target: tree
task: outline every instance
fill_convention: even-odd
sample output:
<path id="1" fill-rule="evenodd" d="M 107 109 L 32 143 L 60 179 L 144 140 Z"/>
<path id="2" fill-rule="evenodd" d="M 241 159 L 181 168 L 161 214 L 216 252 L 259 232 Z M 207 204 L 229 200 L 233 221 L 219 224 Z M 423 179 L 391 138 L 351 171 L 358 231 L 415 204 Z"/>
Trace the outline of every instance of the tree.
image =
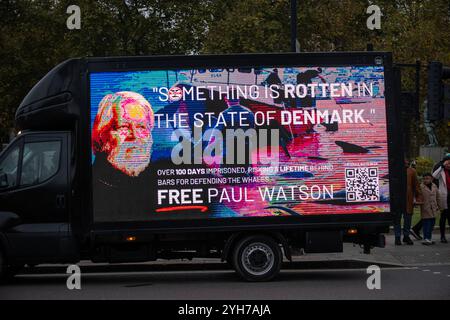
<path id="1" fill-rule="evenodd" d="M 430 60 L 438 60 L 450 66 L 450 8 L 448 0 L 425 1 L 403 0 L 379 0 L 376 4 L 380 6 L 382 14 L 381 30 L 369 30 L 366 26 L 366 21 L 369 16 L 365 11 L 372 1 L 362 0 L 323 0 L 319 1 L 301 0 L 298 6 L 298 38 L 302 51 L 365 51 L 368 43 L 372 43 L 377 51 L 392 51 L 395 62 L 413 63 L 419 58 L 425 66 Z M 218 7 L 223 7 L 220 11 L 222 18 L 214 20 L 210 28 L 210 34 L 205 40 L 203 52 L 213 53 L 228 52 L 286 52 L 290 50 L 289 41 L 289 0 L 249 0 L 247 1 L 222 1 Z M 423 110 L 421 110 L 421 118 L 419 122 L 411 118 L 407 124 L 411 129 L 411 147 L 417 154 L 418 146 L 426 143 L 426 137 L 423 125 Z M 447 122 L 441 121 L 437 128 L 438 139 L 443 146 L 450 145 Z M 414 88 L 414 74 L 406 72 L 402 80 L 404 88 Z M 426 70 L 422 69 L 420 106 L 426 96 Z"/>
<path id="2" fill-rule="evenodd" d="M 290 48 L 290 9 L 289 0 L 194 0 L 190 1 L 162 0 L 77 0 L 81 10 L 81 30 L 68 30 L 66 26 L 66 8 L 73 3 L 68 0 L 1 0 L 0 5 L 0 59 L 5 62 L 0 65 L 0 140 L 6 141 L 8 128 L 12 127 L 15 110 L 32 86 L 55 65 L 71 57 L 90 56 L 220 53 L 257 52 L 288 52 Z M 301 51 L 364 51 L 368 43 L 373 43 L 375 50 L 393 52 L 395 61 L 412 63 L 419 58 L 424 64 L 432 60 L 438 60 L 450 66 L 450 17 L 448 0 L 377 0 L 383 14 L 381 30 L 369 30 L 366 26 L 367 15 L 366 10 L 372 1 L 365 0 L 300 0 L 298 7 L 298 35 Z M 413 146 L 425 143 L 426 138 L 421 123 L 412 122 Z M 450 145 L 447 125 L 441 122 L 438 127 L 438 136 L 442 145 Z M 426 93 L 426 78 L 421 82 L 422 102 Z M 413 77 L 404 77 L 404 86 L 413 86 Z"/>
<path id="3" fill-rule="evenodd" d="M 77 1 L 81 11 L 81 30 L 69 30 L 66 26 L 66 20 L 69 16 L 66 12 L 67 7 L 73 3 L 68 0 L 55 1 L 41 0 L 2 0 L 0 4 L 0 56 L 2 63 L 0 67 L 0 142 L 7 142 L 9 129 L 13 127 L 15 110 L 30 89 L 51 69 L 59 63 L 71 57 L 89 56 L 189 54 L 198 52 L 202 45 L 211 17 L 209 13 L 214 1 L 202 1 L 196 0 L 188 2 L 180 1 L 146 0 L 133 1 L 109 0 L 92 1 L 88 0 Z"/>

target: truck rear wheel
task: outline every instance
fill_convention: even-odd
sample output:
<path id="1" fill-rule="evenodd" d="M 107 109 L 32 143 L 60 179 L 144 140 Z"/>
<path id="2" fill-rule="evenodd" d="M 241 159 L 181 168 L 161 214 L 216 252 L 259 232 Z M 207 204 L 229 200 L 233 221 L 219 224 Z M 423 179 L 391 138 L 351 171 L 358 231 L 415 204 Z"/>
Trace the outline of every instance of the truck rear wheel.
<path id="1" fill-rule="evenodd" d="M 233 267 L 242 278 L 247 281 L 268 281 L 277 276 L 281 268 L 282 260 L 282 253 L 279 244 L 273 239 L 267 236 L 256 235 L 244 238 L 238 242 L 234 249 L 232 256 Z"/>

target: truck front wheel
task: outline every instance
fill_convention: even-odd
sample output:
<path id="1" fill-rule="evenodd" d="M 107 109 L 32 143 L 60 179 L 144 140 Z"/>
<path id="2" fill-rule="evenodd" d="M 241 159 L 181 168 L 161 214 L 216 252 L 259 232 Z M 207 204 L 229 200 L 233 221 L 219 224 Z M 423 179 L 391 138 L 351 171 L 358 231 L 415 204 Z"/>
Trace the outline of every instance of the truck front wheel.
<path id="1" fill-rule="evenodd" d="M 282 253 L 279 244 L 273 239 L 267 236 L 256 235 L 244 238 L 239 241 L 234 248 L 232 258 L 233 266 L 237 273 L 246 281 L 268 281 L 277 276 L 281 268 L 282 260 Z"/>

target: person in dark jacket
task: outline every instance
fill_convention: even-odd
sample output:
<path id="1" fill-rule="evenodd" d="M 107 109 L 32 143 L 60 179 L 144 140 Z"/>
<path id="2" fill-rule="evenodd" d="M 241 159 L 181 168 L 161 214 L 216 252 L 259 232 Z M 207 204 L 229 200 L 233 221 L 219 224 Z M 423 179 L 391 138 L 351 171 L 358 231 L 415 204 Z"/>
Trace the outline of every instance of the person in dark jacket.
<path id="1" fill-rule="evenodd" d="M 414 203 L 418 204 L 422 204 L 422 195 L 419 184 L 416 171 L 415 169 L 410 167 L 408 162 L 405 158 L 405 168 L 407 172 L 407 182 L 406 205 L 406 212 L 399 215 L 394 222 L 395 241 L 395 245 L 401 245 L 401 236 L 402 230 L 401 225 L 401 221 L 402 215 L 404 220 L 403 231 L 403 242 L 409 245 L 413 245 L 413 241 L 409 237 L 411 227 L 411 223 L 414 206 Z"/>

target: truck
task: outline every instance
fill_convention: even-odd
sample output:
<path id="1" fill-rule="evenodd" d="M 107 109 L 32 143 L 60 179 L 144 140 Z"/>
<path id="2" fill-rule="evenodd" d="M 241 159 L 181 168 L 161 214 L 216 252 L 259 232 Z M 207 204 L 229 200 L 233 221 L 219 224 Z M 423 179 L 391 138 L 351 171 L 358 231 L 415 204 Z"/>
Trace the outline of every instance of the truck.
<path id="1" fill-rule="evenodd" d="M 345 242 L 360 245 L 367 254 L 373 247 L 385 247 L 385 234 L 404 206 L 404 161 L 402 153 L 396 76 L 390 52 L 334 52 L 330 53 L 297 53 L 73 58 L 59 64 L 37 83 L 18 106 L 15 116 L 17 135 L 0 154 L 0 274 L 5 280 L 24 269 L 41 264 L 74 264 L 87 260 L 97 263 L 147 262 L 162 259 L 218 258 L 227 263 L 246 281 L 269 281 L 279 274 L 283 261 L 292 261 L 293 252 L 312 253 L 342 252 Z"/>

